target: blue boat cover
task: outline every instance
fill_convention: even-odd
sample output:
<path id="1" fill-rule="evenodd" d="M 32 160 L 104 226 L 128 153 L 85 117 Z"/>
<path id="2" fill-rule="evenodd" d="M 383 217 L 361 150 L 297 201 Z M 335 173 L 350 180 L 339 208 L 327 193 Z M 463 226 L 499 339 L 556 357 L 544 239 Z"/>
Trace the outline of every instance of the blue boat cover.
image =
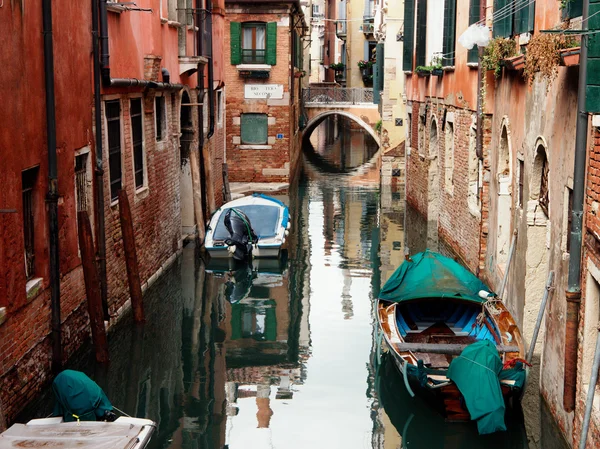
<path id="1" fill-rule="evenodd" d="M 438 253 L 427 250 L 413 256 L 399 267 L 384 285 L 378 299 L 394 302 L 402 302 L 416 299 L 433 298 L 448 298 L 452 297 L 479 303 L 487 301 L 478 295 L 480 290 L 490 291 L 488 287 L 469 271 L 461 265 L 453 260 Z"/>
<path id="2" fill-rule="evenodd" d="M 267 238 L 277 236 L 280 206 L 256 205 L 241 205 L 234 208 L 244 213 L 248 217 L 251 226 L 255 234 L 260 238 Z M 217 224 L 214 230 L 213 240 L 224 240 L 230 237 L 224 223 L 226 208 L 220 216 Z"/>
<path id="3" fill-rule="evenodd" d="M 53 413 L 53 416 L 63 416 L 64 422 L 72 422 L 76 420 L 87 421 L 93 421 L 102 420 L 107 411 L 112 411 L 113 407 L 102 389 L 84 373 L 72 370 L 65 370 L 58 374 L 53 383 L 52 387 L 56 401 Z"/>
<path id="4" fill-rule="evenodd" d="M 258 197 L 274 202 L 278 204 L 284 208 L 283 212 L 282 223 L 282 227 L 286 228 L 289 220 L 289 210 L 287 206 L 281 201 L 275 198 L 265 195 L 261 193 L 254 193 L 253 196 Z"/>
<path id="5" fill-rule="evenodd" d="M 446 376 L 455 383 L 463 396 L 472 420 L 476 420 L 479 434 L 487 434 L 506 430 L 504 419 L 505 405 L 500 384 L 499 376 L 503 367 L 499 354 L 494 344 L 486 339 L 467 346 L 462 352 L 460 356 L 452 359 Z"/>

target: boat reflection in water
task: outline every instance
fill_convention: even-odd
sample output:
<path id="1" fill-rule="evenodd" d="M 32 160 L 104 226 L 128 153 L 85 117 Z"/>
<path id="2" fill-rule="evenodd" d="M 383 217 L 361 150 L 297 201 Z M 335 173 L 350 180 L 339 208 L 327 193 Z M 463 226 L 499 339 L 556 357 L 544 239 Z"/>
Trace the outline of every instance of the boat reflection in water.
<path id="1" fill-rule="evenodd" d="M 390 354 L 385 352 L 381 357 L 381 361 L 376 374 L 376 388 L 385 412 L 398 433 L 401 441 L 401 448 L 426 449 L 528 449 L 528 441 L 521 410 L 518 406 L 508 409 L 505 419 L 507 428 L 507 432 L 499 432 L 489 435 L 479 435 L 475 422 L 461 423 L 447 422 L 438 412 L 434 410 L 419 397 L 411 397 L 404 385 L 403 379 L 396 368 Z"/>

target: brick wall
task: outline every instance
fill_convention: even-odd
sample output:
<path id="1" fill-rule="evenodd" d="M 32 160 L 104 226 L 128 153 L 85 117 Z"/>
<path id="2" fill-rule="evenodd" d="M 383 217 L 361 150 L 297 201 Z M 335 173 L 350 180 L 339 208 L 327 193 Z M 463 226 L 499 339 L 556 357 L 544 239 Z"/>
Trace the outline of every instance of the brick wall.
<path id="1" fill-rule="evenodd" d="M 277 13 L 267 8 L 260 11 L 239 9 L 229 10 L 226 16 L 224 49 L 225 53 L 225 80 L 227 87 L 226 110 L 226 146 L 229 180 L 233 182 L 290 182 L 290 163 L 296 144 L 297 136 L 295 131 L 298 126 L 298 111 L 294 111 L 298 98 L 298 91 L 294 92 L 289 90 L 298 83 L 291 83 L 291 25 L 292 17 L 287 10 L 279 7 Z M 240 78 L 237 67 L 230 63 L 230 23 L 247 21 L 278 22 L 277 33 L 277 64 L 271 67 L 269 78 L 265 80 Z M 240 149 L 240 116 L 244 113 L 266 113 L 269 119 L 268 134 L 268 149 Z M 245 99 L 244 88 L 245 84 L 274 84 L 283 85 L 283 100 Z M 284 138 L 276 138 L 279 133 Z"/>

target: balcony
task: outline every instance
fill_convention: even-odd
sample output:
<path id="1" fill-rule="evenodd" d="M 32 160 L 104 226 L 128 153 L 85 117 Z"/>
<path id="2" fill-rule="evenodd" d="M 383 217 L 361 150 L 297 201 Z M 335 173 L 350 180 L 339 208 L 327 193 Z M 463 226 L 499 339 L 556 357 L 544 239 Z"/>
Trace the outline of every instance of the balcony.
<path id="1" fill-rule="evenodd" d="M 374 18 L 365 16 L 363 18 L 362 30 L 365 35 L 373 35 L 374 33 Z"/>
<path id="2" fill-rule="evenodd" d="M 343 40 L 346 40 L 347 36 L 347 24 L 346 20 L 342 20 L 340 21 L 336 21 L 336 33 L 337 37 Z"/>

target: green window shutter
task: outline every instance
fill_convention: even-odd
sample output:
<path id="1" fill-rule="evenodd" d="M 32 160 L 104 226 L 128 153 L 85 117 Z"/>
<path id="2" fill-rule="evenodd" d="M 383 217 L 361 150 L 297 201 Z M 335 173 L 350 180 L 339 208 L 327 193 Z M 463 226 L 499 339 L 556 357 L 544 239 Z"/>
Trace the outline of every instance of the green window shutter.
<path id="1" fill-rule="evenodd" d="M 241 23 L 237 22 L 230 22 L 230 60 L 232 65 L 238 65 L 242 63 L 241 50 Z"/>
<path id="2" fill-rule="evenodd" d="M 427 16 L 427 0 L 418 0 L 416 30 L 417 34 L 416 45 L 416 66 L 426 66 L 426 38 Z"/>
<path id="3" fill-rule="evenodd" d="M 480 20 L 480 0 L 470 0 L 469 21 L 469 25 L 476 23 Z M 479 58 L 478 51 L 478 47 L 474 46 L 471 50 L 468 51 L 468 55 L 467 60 L 468 63 L 477 63 Z"/>
<path id="4" fill-rule="evenodd" d="M 582 15 L 583 0 L 572 0 L 567 2 L 565 7 L 563 9 L 563 19 L 579 17 Z"/>
<path id="5" fill-rule="evenodd" d="M 276 65 L 277 43 L 277 22 L 270 22 L 266 24 L 266 50 L 265 63 L 269 65 Z"/>
<path id="6" fill-rule="evenodd" d="M 510 37 L 512 34 L 512 27 L 514 12 L 510 13 L 513 9 L 513 0 L 494 0 L 494 14 L 501 9 L 506 7 L 500 14 L 501 20 L 497 20 L 493 25 L 493 37 Z"/>
<path id="7" fill-rule="evenodd" d="M 376 46 L 376 61 L 374 66 L 373 79 L 373 104 L 379 104 L 381 100 L 381 92 L 384 87 L 384 44 L 379 42 Z"/>
<path id="8" fill-rule="evenodd" d="M 442 62 L 442 66 L 454 66 L 455 61 L 455 57 L 454 53 L 455 49 L 456 29 L 456 0 L 445 0 L 444 13 L 443 51 Z"/>
<path id="9" fill-rule="evenodd" d="M 251 113 L 241 115 L 241 144 L 258 145 L 265 145 L 268 141 L 268 118 L 267 114 Z"/>
<path id="10" fill-rule="evenodd" d="M 537 2 L 533 2 L 526 6 L 521 7 L 516 3 L 517 8 L 521 8 L 515 11 L 514 22 L 515 34 L 525 33 L 534 31 L 535 7 L 535 3 Z"/>
<path id="11" fill-rule="evenodd" d="M 404 26 L 403 49 L 403 71 L 412 71 L 413 67 L 414 34 L 414 4 L 415 0 L 405 0 L 404 5 Z"/>

